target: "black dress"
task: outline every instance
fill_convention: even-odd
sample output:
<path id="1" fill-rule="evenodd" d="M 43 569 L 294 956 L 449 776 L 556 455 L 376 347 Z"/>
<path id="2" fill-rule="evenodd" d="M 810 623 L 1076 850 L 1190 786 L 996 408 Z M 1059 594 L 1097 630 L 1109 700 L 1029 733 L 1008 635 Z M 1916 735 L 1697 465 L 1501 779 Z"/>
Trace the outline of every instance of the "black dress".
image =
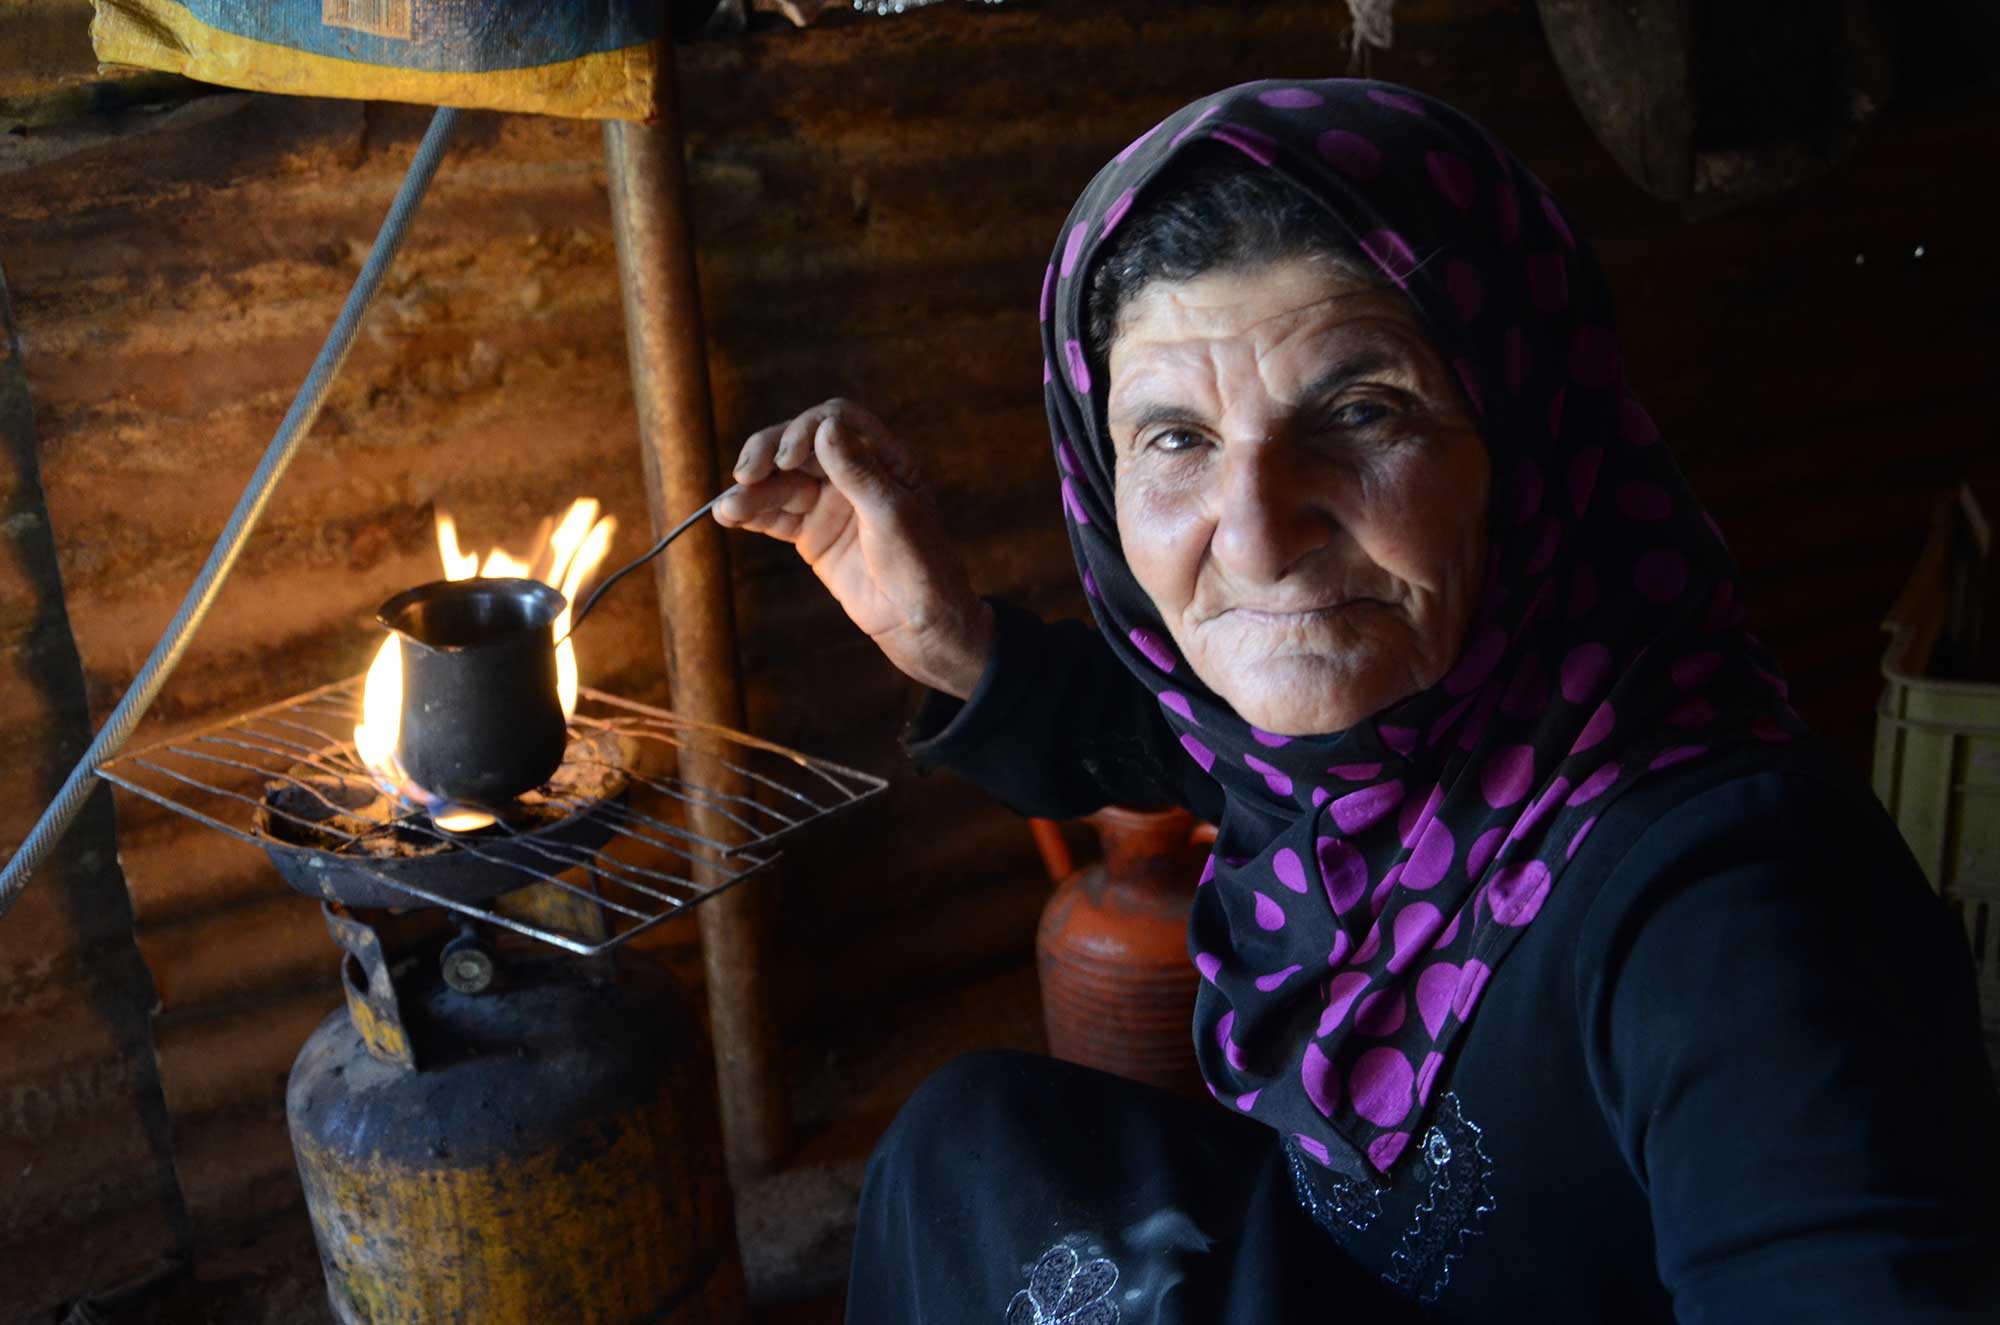
<path id="1" fill-rule="evenodd" d="M 1967 946 L 1871 795 L 1808 742 L 1718 758 L 1643 784 L 1606 813 L 1520 947 L 1494 976 L 1413 1162 L 1380 1189 L 1334 1177 L 1259 1123 L 1084 1069 L 1024 1055 L 979 1055 L 946 1068 L 912 1099 L 870 1162 L 850 1289 L 850 1321 L 1074 1325 L 1432 1319 L 1485 1322 L 2000 1322 L 2000 1105 L 1982 1048 Z M 1215 789 L 1172 743 L 1154 703 L 1088 629 L 1002 609 L 996 659 L 970 703 L 928 699 L 911 743 L 920 763 L 957 769 L 1024 813 L 1070 817 L 1111 801 L 1178 800 L 1205 815 L 1220 809 Z"/>

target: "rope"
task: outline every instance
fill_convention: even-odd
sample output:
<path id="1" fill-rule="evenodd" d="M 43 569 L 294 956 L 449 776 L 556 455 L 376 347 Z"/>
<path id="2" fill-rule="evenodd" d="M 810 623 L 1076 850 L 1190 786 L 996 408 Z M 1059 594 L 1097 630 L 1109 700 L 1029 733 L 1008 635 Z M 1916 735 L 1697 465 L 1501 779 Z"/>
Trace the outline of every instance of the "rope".
<path id="1" fill-rule="evenodd" d="M 438 108 L 390 207 L 369 254 L 327 338 L 203 568 L 163 636 L 42 817 L 0 873 L 0 917 L 7 913 L 27 882 L 64 835 L 99 782 L 97 770 L 124 746 L 178 663 L 208 613 L 283 474 L 312 427 L 383 278 L 404 241 L 408 225 L 432 179 L 459 114 L 455 108 Z"/>

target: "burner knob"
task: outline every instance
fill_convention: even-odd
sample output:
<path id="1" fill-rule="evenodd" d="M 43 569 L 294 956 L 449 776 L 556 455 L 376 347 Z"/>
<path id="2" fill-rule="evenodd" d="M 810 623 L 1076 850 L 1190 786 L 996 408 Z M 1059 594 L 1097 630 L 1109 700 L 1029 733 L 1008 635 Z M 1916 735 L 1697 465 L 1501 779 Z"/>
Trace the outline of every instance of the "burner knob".
<path id="1" fill-rule="evenodd" d="M 495 974 L 495 960 L 476 934 L 461 934 L 444 947 L 441 960 L 444 980 L 451 989 L 462 994 L 479 994 L 491 987 Z"/>

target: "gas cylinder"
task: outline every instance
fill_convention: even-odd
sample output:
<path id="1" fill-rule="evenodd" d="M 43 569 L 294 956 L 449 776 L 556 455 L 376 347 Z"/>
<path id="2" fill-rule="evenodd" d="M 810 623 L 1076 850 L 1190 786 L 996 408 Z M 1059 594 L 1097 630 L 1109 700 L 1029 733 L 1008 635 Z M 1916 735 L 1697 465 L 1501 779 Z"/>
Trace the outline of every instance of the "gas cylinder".
<path id="1" fill-rule="evenodd" d="M 292 1140 L 336 1318 L 344 1325 L 641 1325 L 740 1325 L 746 1315 L 711 1069 L 688 1012 L 668 980 L 622 959 L 615 982 L 588 963 L 554 958 L 508 965 L 501 976 L 463 952 L 400 971 L 392 985 L 351 955 L 346 968 L 350 1007 L 331 1014 L 305 1043 L 290 1076 L 286 1102 Z"/>

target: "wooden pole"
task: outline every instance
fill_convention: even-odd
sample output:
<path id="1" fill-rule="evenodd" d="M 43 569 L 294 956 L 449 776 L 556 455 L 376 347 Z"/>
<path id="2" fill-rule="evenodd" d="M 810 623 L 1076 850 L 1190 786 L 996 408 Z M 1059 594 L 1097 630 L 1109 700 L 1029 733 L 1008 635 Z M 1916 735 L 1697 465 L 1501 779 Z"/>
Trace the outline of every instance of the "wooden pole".
<path id="1" fill-rule="evenodd" d="M 671 49 L 661 42 L 658 116 L 652 125 L 607 121 L 603 127 L 631 377 L 652 522 L 657 535 L 718 491 L 718 470 Z M 775 1168 L 789 1148 L 790 1114 L 775 1025 L 766 996 L 769 878 L 757 878 L 704 903 L 698 911 L 726 1146 L 731 1172 L 740 1177 Z M 705 520 L 682 536 L 655 564 L 673 708 L 687 717 L 740 729 L 743 720 L 729 572 L 721 528 Z M 691 754 L 683 774 L 725 794 L 742 794 L 719 765 Z M 724 840 L 732 835 L 723 825 L 705 831 L 692 807 L 690 828 Z"/>

